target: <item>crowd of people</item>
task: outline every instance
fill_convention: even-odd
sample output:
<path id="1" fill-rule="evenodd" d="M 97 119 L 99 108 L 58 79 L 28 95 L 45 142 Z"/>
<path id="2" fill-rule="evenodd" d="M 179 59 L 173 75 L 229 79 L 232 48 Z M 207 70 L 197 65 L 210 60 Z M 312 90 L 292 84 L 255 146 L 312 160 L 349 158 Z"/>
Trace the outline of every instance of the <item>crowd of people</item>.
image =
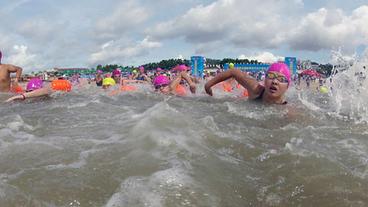
<path id="1" fill-rule="evenodd" d="M 131 74 L 123 76 L 120 70 L 116 69 L 110 73 L 105 73 L 99 69 L 96 73 L 94 81 L 88 81 L 91 83 L 95 82 L 96 86 L 101 88 L 101 90 L 126 91 L 133 91 L 137 88 L 131 83 L 152 85 L 155 92 L 167 95 L 174 95 L 185 96 L 188 90 L 194 95 L 200 81 L 206 81 L 204 86 L 205 92 L 212 97 L 213 93 L 212 87 L 220 83 L 227 83 L 230 88 L 234 85 L 245 88 L 248 99 L 273 104 L 286 104 L 285 98 L 285 94 L 289 87 L 291 82 L 291 76 L 290 71 L 287 65 L 280 62 L 278 62 L 271 65 L 268 70 L 264 74 L 264 81 L 259 82 L 259 78 L 251 76 L 247 73 L 235 68 L 233 64 L 230 64 L 230 69 L 218 73 L 214 76 L 208 77 L 204 80 L 191 76 L 189 67 L 185 65 L 179 65 L 169 71 L 158 68 L 154 71 L 147 73 L 142 65 L 137 70 L 133 70 Z M 49 95 L 57 91 L 62 91 L 67 92 L 72 90 L 73 85 L 79 84 L 79 77 L 77 74 L 68 79 L 62 76 L 50 82 L 43 81 L 38 77 L 33 78 L 25 84 L 25 89 L 18 89 L 17 94 L 6 100 L 6 102 L 10 102 Z M 20 88 L 18 81 L 22 74 L 22 68 L 8 64 L 2 64 L 0 55 L 0 92 L 14 92 L 13 88 Z M 16 73 L 16 78 L 11 82 L 11 73 Z"/>

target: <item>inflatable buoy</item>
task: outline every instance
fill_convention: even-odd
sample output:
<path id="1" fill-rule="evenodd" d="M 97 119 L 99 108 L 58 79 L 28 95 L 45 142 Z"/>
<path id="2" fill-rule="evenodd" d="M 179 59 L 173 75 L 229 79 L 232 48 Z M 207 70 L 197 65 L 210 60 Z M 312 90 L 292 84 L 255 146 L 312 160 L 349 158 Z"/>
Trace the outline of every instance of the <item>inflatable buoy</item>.
<path id="1" fill-rule="evenodd" d="M 328 88 L 325 86 L 321 86 L 319 92 L 320 90 L 320 93 L 324 94 L 328 93 Z"/>
<path id="2" fill-rule="evenodd" d="M 223 82 L 222 86 L 223 84 L 223 90 L 226 92 L 232 92 L 233 89 L 231 84 L 227 82 Z"/>
<path id="3" fill-rule="evenodd" d="M 242 95 L 244 96 L 242 97 L 248 97 L 249 95 L 248 91 L 249 90 L 245 89 Z"/>
<path id="4" fill-rule="evenodd" d="M 135 86 L 131 85 L 124 85 L 122 86 L 121 87 L 121 91 L 136 91 L 137 89 Z"/>
<path id="5" fill-rule="evenodd" d="M 186 88 L 182 85 L 179 84 L 179 86 L 178 84 L 175 90 L 175 92 L 177 95 L 184 96 L 185 96 L 187 92 L 186 93 Z"/>
<path id="6" fill-rule="evenodd" d="M 72 88 L 72 84 L 67 80 L 55 80 L 51 82 L 51 88 L 56 91 L 61 91 L 70 92 Z"/>
<path id="7" fill-rule="evenodd" d="M 22 87 L 18 85 L 16 86 L 12 86 L 11 88 L 11 92 L 14 93 L 20 94 L 24 93 L 24 91 Z"/>

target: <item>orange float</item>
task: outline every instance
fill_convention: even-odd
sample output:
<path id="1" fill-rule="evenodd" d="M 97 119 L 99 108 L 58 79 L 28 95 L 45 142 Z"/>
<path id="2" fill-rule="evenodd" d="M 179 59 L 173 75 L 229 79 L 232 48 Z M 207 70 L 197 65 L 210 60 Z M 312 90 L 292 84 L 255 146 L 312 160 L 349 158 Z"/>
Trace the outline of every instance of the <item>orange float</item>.
<path id="1" fill-rule="evenodd" d="M 248 97 L 249 95 L 248 90 L 246 89 L 244 89 L 244 91 L 242 95 L 245 97 Z"/>
<path id="2" fill-rule="evenodd" d="M 185 96 L 187 92 L 186 93 L 186 88 L 182 85 L 179 84 L 179 86 L 178 84 L 175 90 L 175 92 L 177 95 L 184 96 Z"/>
<path id="3" fill-rule="evenodd" d="M 16 86 L 12 86 L 10 91 L 13 93 L 21 94 L 25 92 L 24 91 L 22 87 L 18 85 Z"/>
<path id="4" fill-rule="evenodd" d="M 136 91 L 137 90 L 136 86 L 130 85 L 124 85 L 122 86 L 121 87 L 121 91 L 129 92 L 130 91 Z"/>
<path id="5" fill-rule="evenodd" d="M 70 92 L 72 88 L 72 84 L 67 80 L 55 80 L 51 82 L 51 88 L 56 91 L 61 91 Z"/>
<path id="6" fill-rule="evenodd" d="M 225 92 L 232 92 L 233 89 L 231 83 L 227 82 L 224 82 L 222 83 L 223 89 Z"/>

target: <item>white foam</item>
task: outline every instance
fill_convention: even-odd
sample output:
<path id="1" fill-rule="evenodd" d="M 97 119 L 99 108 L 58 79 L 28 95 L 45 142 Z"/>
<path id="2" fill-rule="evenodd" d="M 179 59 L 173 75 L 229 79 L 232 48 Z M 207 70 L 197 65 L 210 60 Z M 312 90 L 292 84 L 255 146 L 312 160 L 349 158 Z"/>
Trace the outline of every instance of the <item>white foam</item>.
<path id="1" fill-rule="evenodd" d="M 180 192 L 180 190 L 191 185 L 192 185 L 192 179 L 186 175 L 186 172 L 179 169 L 177 167 L 157 172 L 148 177 L 131 177 L 123 181 L 118 192 L 115 193 L 109 200 L 105 206 L 108 207 L 133 206 L 144 206 L 159 207 L 163 206 L 164 202 L 167 197 L 173 190 L 176 192 Z"/>

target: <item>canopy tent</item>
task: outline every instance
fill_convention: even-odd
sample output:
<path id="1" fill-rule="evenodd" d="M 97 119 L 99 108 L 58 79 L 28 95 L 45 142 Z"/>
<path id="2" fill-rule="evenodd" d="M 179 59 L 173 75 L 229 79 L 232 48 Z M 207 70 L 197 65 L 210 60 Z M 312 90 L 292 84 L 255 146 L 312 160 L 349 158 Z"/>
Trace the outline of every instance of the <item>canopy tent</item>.
<path id="1" fill-rule="evenodd" d="M 306 75 L 310 76 L 321 77 L 321 74 L 314 70 L 310 69 L 306 70 L 305 70 L 300 73 L 302 75 Z"/>

